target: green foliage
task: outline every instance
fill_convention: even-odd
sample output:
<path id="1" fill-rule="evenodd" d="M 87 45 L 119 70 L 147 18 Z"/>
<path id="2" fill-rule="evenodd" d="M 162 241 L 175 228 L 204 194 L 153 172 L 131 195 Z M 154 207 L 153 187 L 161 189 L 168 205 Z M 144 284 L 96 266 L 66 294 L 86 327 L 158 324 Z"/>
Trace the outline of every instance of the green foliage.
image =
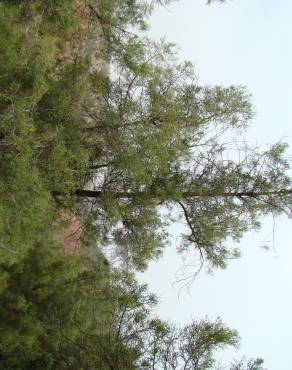
<path id="1" fill-rule="evenodd" d="M 85 71 L 83 67 L 74 66 L 65 71 L 62 77 L 57 81 L 51 81 L 49 90 L 42 97 L 34 111 L 34 117 L 37 137 L 39 142 L 37 147 L 38 163 L 42 177 L 46 183 L 46 187 L 52 192 L 70 193 L 79 186 L 83 185 L 87 171 L 86 165 L 90 156 L 90 148 L 87 147 L 78 128 L 82 118 L 78 111 L 82 101 L 86 97 L 87 91 L 87 84 L 85 76 Z"/>
<path id="2" fill-rule="evenodd" d="M 78 368 L 95 369 L 99 368 L 110 369 L 111 362 L 116 363 L 119 369 L 131 369 L 131 350 L 128 351 L 124 344 L 114 338 L 108 343 L 108 337 L 113 325 L 113 319 L 118 313 L 119 296 L 123 293 L 120 289 L 118 295 L 110 286 L 108 272 L 106 266 L 88 260 L 64 256 L 60 249 L 48 240 L 45 244 L 40 244 L 30 251 L 21 263 L 14 263 L 10 265 L 1 264 L 1 293 L 0 322 L 1 328 L 0 335 L 1 348 L 0 346 L 1 369 L 65 369 Z M 117 351 L 113 351 L 113 346 Z"/>
<path id="3" fill-rule="evenodd" d="M 143 69 L 130 69 L 122 63 L 116 65 L 115 74 L 104 90 L 95 114 L 91 116 L 90 126 L 81 129 L 99 149 L 93 158 L 92 163 L 97 191 L 91 194 L 98 199 L 97 224 L 107 224 L 105 232 L 116 244 L 118 253 L 127 264 L 140 269 L 145 267 L 146 257 L 155 257 L 155 243 L 158 254 L 163 244 L 158 241 L 166 239 L 165 222 L 161 222 L 161 211 L 168 209 L 170 222 L 174 213 L 180 213 L 189 231 L 184 234 L 179 251 L 194 249 L 202 263 L 206 262 L 211 267 L 225 267 L 229 258 L 239 257 L 239 250 L 226 246 L 226 240 L 239 241 L 244 232 L 260 226 L 261 217 L 268 214 L 275 215 L 284 212 L 291 216 L 291 180 L 288 174 L 289 165 L 285 158 L 285 144 L 278 143 L 264 151 L 234 142 L 227 136 L 245 128 L 254 115 L 250 97 L 243 86 L 219 87 L 199 86 L 190 63 L 177 64 L 171 46 L 163 42 L 158 44 L 148 42 L 143 55 L 139 54 L 139 64 Z M 139 246 L 140 256 L 145 255 L 144 264 L 137 264 L 135 244 Z M 145 211 L 138 211 L 141 205 Z M 225 144 L 226 137 L 230 144 Z M 133 240 L 133 235 L 140 236 Z M 146 236 L 141 241 L 141 234 Z M 146 240 L 153 240 L 150 245 Z"/>
<path id="4" fill-rule="evenodd" d="M 81 31 L 74 0 L 0 1 L 0 338 L 0 369 L 120 369 L 149 369 L 158 366 L 175 369 L 208 369 L 215 364 L 213 352 L 238 343 L 238 334 L 218 321 L 212 323 L 206 319 L 178 328 L 153 316 L 152 311 L 157 299 L 136 282 L 129 270 L 144 270 L 151 259 L 159 257 L 167 240 L 166 224 L 173 219 L 173 213 L 180 209 L 190 232 L 184 239 L 181 249 L 194 246 L 202 260 L 206 259 L 211 265 L 223 267 L 232 253 L 224 247 L 226 238 L 238 239 L 249 228 L 258 227 L 260 215 L 290 212 L 288 165 L 284 158 L 285 145 L 278 144 L 265 151 L 248 150 L 239 162 L 223 159 L 225 147 L 218 137 L 222 131 L 244 128 L 253 115 L 248 92 L 242 87 L 199 87 L 191 63 L 177 63 L 173 45 L 165 42 L 156 43 L 132 33 L 147 29 L 147 19 L 155 4 L 165 4 L 169 1 L 137 1 L 103 0 L 80 3 L 90 10 L 91 19 L 100 28 L 107 43 L 113 71 L 110 77 L 93 71 L 85 57 L 66 62 L 64 58 L 64 49 Z M 70 208 L 77 212 L 86 229 L 85 245 L 93 234 L 96 242 L 87 249 L 84 245 L 79 256 L 65 256 L 57 242 L 62 225 L 60 213 Z M 121 262 L 118 269 L 110 268 L 100 248 L 111 245 Z M 91 192 L 96 201 L 78 199 L 87 183 L 93 179 L 95 189 Z M 232 365 L 234 369 L 261 367 L 261 360 L 252 360 L 246 364 L 242 361 Z"/>
<path id="5" fill-rule="evenodd" d="M 32 245 L 40 239 L 46 238 L 47 232 L 50 226 L 52 215 L 52 208 L 49 195 L 40 184 L 37 171 L 26 162 L 31 155 L 22 153 L 22 157 L 1 161 L 1 180 L 0 184 L 1 210 L 1 225 L 0 234 L 1 248 L 0 252 L 1 256 L 1 261 L 7 262 L 21 259 Z"/>
<path id="6" fill-rule="evenodd" d="M 230 370 L 266 370 L 268 369 L 264 369 L 263 366 L 264 362 L 263 359 L 257 358 L 259 359 L 252 359 L 248 360 L 244 359 L 232 363 L 231 366 Z"/>
<path id="7" fill-rule="evenodd" d="M 72 36 L 75 31 L 71 6 L 73 1 L 61 2 L 31 2 L 23 1 L 2 4 L 0 18 L 0 152 L 1 159 L 0 170 L 1 178 L 0 183 L 1 215 L 0 236 L 1 250 L 1 260 L 14 261 L 23 257 L 29 248 L 34 246 L 51 229 L 54 206 L 51 195 L 53 189 L 67 193 L 84 184 L 84 174 L 89 151 L 83 145 L 81 136 L 74 127 L 77 117 L 72 118 L 77 110 L 78 101 L 85 97 L 84 67 L 68 67 L 58 81 L 54 76 L 56 65 L 56 59 L 69 32 Z M 73 26 L 63 26 L 69 22 Z"/>
<path id="8" fill-rule="evenodd" d="M 77 200 L 71 196 L 93 177 L 98 193 L 98 203 L 93 206 L 100 244 L 115 243 L 116 253 L 129 268 L 145 269 L 148 261 L 159 256 L 167 240 L 166 223 L 161 216 L 167 208 L 171 214 L 180 212 L 189 230 L 183 237 L 180 252 L 193 247 L 202 262 L 206 261 L 210 267 L 225 267 L 228 259 L 239 255 L 237 249 L 228 249 L 225 244 L 226 240 L 238 241 L 246 230 L 259 227 L 262 215 L 283 212 L 289 213 L 291 206 L 289 194 L 279 193 L 283 189 L 289 189 L 291 181 L 287 175 L 288 165 L 284 159 L 284 146 L 280 143 L 263 152 L 252 148 L 238 148 L 241 157 L 239 161 L 227 159 L 229 149 L 222 142 L 228 130 L 244 129 L 253 116 L 250 98 L 244 87 L 199 86 L 190 62 L 178 64 L 171 44 L 165 42 L 155 43 L 131 33 L 136 29 L 144 30 L 145 18 L 151 11 L 153 3 L 146 1 L 125 2 L 109 0 L 90 4 L 91 14 L 103 31 L 112 60 L 112 79 L 99 73 L 90 73 L 90 67 L 83 58 L 58 70 L 56 60 L 69 33 L 72 37 L 78 28 L 73 25 L 76 21 L 72 2 L 47 2 L 43 17 L 37 17 L 42 1 L 26 7 L 26 2 L 7 6 L 1 21 L 2 28 L 1 57 L 2 93 L 0 103 L 2 123 L 0 128 L 3 162 L 19 152 L 24 156 L 23 146 L 29 146 L 30 154 L 25 157 L 26 168 L 31 168 L 38 189 L 42 189 L 45 202 L 51 203 L 49 195 L 62 196 L 62 203 L 73 207 Z M 35 21 L 30 22 L 24 13 L 29 13 Z M 24 24 L 28 24 L 26 33 L 21 32 Z"/>

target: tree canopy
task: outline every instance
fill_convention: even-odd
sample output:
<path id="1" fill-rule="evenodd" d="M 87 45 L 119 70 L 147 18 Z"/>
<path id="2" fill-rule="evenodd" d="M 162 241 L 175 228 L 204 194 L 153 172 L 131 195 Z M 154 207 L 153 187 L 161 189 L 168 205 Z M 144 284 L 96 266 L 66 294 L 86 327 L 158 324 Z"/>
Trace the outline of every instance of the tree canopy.
<path id="1" fill-rule="evenodd" d="M 229 132 L 245 128 L 254 115 L 249 96 L 244 87 L 199 86 L 190 63 L 178 64 L 168 62 L 173 56 L 170 45 L 151 43 L 139 58 L 139 65 L 134 71 L 119 65 L 115 72 L 118 77 L 108 81 L 102 94 L 100 107 L 97 112 L 88 111 L 87 126 L 79 128 L 96 148 L 97 152 L 92 159 L 91 171 L 94 178 L 94 190 L 76 189 L 75 196 L 96 199 L 97 220 L 102 224 L 107 224 L 106 233 L 111 235 L 110 243 L 114 242 L 123 253 L 127 252 L 127 261 L 140 268 L 135 257 L 135 249 L 139 247 L 139 257 L 151 258 L 159 253 L 166 235 L 161 218 L 161 209 L 169 209 L 169 220 L 180 211 L 189 230 L 183 237 L 181 248 L 195 248 L 202 262 L 207 261 L 211 267 L 225 267 L 227 260 L 237 255 L 238 250 L 228 250 L 225 245 L 228 238 L 238 241 L 245 231 L 260 227 L 261 216 L 284 213 L 291 217 L 291 179 L 288 173 L 289 165 L 285 157 L 286 143 L 277 143 L 264 150 L 251 147 L 246 143 L 232 142 Z"/>

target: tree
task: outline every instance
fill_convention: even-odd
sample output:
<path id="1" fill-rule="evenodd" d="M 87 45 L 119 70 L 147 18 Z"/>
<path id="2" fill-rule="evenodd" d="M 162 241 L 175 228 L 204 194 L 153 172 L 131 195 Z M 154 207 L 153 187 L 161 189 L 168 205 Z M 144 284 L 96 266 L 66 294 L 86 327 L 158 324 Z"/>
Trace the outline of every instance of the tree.
<path id="1" fill-rule="evenodd" d="M 218 319 L 212 323 L 207 319 L 197 321 L 193 321 L 181 328 L 158 321 L 152 322 L 153 333 L 149 338 L 148 345 L 149 349 L 143 361 L 143 365 L 145 369 L 154 369 L 158 368 L 169 369 L 181 369 L 206 370 L 212 368 L 216 362 L 213 356 L 215 351 L 230 346 L 237 346 L 239 339 L 237 332 L 228 328 Z"/>
<path id="2" fill-rule="evenodd" d="M 231 366 L 230 370 L 265 370 L 262 366 L 264 362 L 262 359 L 251 359 L 247 360 L 243 359 L 239 361 L 232 363 Z"/>
<path id="3" fill-rule="evenodd" d="M 148 42 L 147 50 L 140 51 L 139 63 L 133 71 L 123 65 L 116 67 L 116 78 L 104 80 L 101 93 L 103 103 L 96 112 L 84 106 L 91 123 L 80 127 L 81 132 L 94 149 L 91 159 L 91 176 L 95 177 L 94 190 L 76 189 L 75 196 L 96 200 L 94 209 L 103 239 L 115 243 L 119 252 L 128 265 L 144 268 L 147 261 L 160 253 L 167 238 L 160 211 L 169 209 L 169 221 L 179 210 L 190 232 L 183 235 L 182 250 L 193 247 L 197 252 L 202 262 L 207 261 L 211 267 L 225 267 L 228 259 L 238 255 L 237 249 L 230 250 L 224 245 L 228 238 L 238 241 L 246 230 L 259 228 L 261 217 L 268 214 L 276 215 L 282 213 L 291 216 L 291 180 L 288 174 L 289 165 L 284 156 L 286 144 L 278 143 L 265 150 L 249 147 L 246 142 L 231 141 L 229 132 L 244 129 L 254 115 L 250 98 L 244 87 L 199 86 L 190 63 L 178 64 L 168 62 L 174 58 L 169 44 L 155 44 Z"/>
<path id="4" fill-rule="evenodd" d="M 96 352 L 96 341 L 103 336 L 107 330 L 108 314 L 112 304 L 110 300 L 111 295 L 106 267 L 88 260 L 64 256 L 60 248 L 48 239 L 45 243 L 40 243 L 30 250 L 21 263 L 17 262 L 10 265 L 2 262 L 0 266 L 1 276 L 0 335 L 1 339 L 0 354 L 0 369 L 7 369 L 51 369 L 90 368 L 92 362 L 102 369 L 104 359 L 101 353 Z"/>
<path id="5" fill-rule="evenodd" d="M 204 370 L 221 368 L 214 355 L 219 350 L 224 350 L 229 346 L 238 347 L 240 339 L 238 333 L 224 325 L 219 317 L 213 323 L 207 318 L 199 320 L 194 320 L 182 327 L 177 326 L 154 317 L 150 313 L 149 309 L 153 303 L 153 297 L 149 295 L 143 286 L 138 287 L 135 283 L 127 281 L 130 300 L 122 300 L 123 307 L 118 318 L 118 325 L 115 326 L 118 337 L 139 355 L 135 362 L 135 369 L 152 370 L 156 369 L 183 370 Z M 230 370 L 242 369 L 251 370 L 262 370 L 263 359 L 251 359 L 236 361 L 229 365 Z"/>

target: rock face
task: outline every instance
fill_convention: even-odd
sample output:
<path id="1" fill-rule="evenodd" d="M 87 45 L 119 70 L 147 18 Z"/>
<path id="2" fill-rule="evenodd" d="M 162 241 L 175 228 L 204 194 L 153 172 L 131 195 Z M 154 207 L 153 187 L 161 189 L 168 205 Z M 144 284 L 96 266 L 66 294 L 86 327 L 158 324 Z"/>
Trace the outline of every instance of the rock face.
<path id="1" fill-rule="evenodd" d="M 100 24 L 92 8 L 84 1 L 80 0 L 76 0 L 74 10 L 75 15 L 79 23 L 79 29 L 75 38 L 71 40 L 66 41 L 63 49 L 59 56 L 58 61 L 57 73 L 61 71 L 65 65 L 73 63 L 84 57 L 88 62 L 90 66 L 90 72 L 100 72 L 109 73 L 109 57 L 107 44 Z"/>
<path id="2" fill-rule="evenodd" d="M 79 252 L 81 247 L 83 235 L 84 235 L 84 227 L 80 219 L 70 211 L 61 211 L 59 216 L 60 220 L 64 223 L 64 227 L 61 231 L 59 235 L 58 240 L 62 248 L 67 255 L 73 255 Z"/>

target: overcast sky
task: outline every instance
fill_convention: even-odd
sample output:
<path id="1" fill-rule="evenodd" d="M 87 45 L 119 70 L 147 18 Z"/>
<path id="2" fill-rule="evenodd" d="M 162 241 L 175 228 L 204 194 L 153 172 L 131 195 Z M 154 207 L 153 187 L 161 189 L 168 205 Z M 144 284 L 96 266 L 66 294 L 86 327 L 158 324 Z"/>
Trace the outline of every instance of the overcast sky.
<path id="1" fill-rule="evenodd" d="M 180 46 L 180 57 L 194 62 L 201 84 L 242 84 L 247 86 L 252 94 L 257 114 L 248 132 L 248 138 L 252 141 L 262 144 L 274 142 L 284 138 L 291 146 L 289 153 L 292 159 L 292 69 L 292 2 L 288 0 L 235 0 L 223 5 L 206 6 L 203 0 L 182 0 L 164 9 L 157 10 L 153 16 L 151 36 L 157 38 L 164 37 Z M 232 261 L 226 271 L 217 271 L 211 276 L 203 272 L 192 285 L 189 292 L 183 291 L 178 299 L 178 290 L 171 286 L 176 279 L 175 274 L 183 264 L 175 251 L 176 233 L 174 228 L 173 244 L 167 249 L 163 258 L 158 263 L 153 262 L 142 278 L 160 298 L 159 315 L 166 319 L 181 323 L 208 315 L 212 320 L 220 316 L 226 324 L 240 331 L 242 342 L 240 350 L 219 354 L 218 358 L 223 361 L 244 355 L 263 357 L 268 370 L 291 370 L 292 323 L 291 319 L 292 307 L 291 283 L 292 279 L 292 222 L 283 217 L 276 220 L 274 236 L 272 219 L 265 221 L 261 232 L 248 234 L 239 244 L 243 255 L 240 260 Z M 269 245 L 271 249 L 268 253 L 260 246 Z"/>

